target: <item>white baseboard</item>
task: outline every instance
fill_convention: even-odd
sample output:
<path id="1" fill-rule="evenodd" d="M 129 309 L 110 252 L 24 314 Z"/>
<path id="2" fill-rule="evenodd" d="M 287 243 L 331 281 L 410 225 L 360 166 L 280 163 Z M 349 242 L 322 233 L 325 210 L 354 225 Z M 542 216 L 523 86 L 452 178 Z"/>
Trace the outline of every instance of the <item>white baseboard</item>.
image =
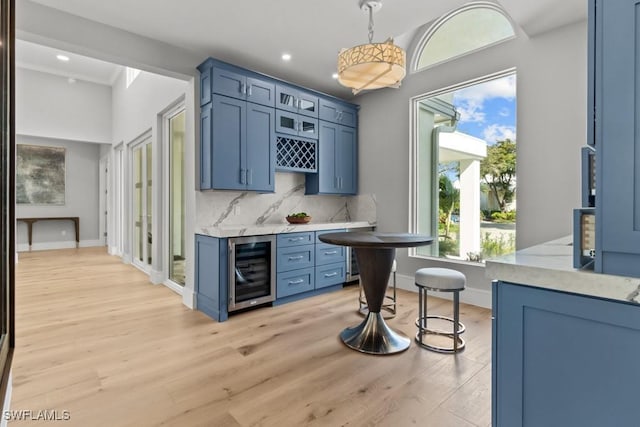
<path id="1" fill-rule="evenodd" d="M 63 241 L 61 242 L 49 242 L 33 243 L 31 249 L 33 251 L 47 250 L 64 249 L 71 249 L 76 248 L 76 241 Z M 81 247 L 95 247 L 104 246 L 104 244 L 101 240 L 98 239 L 94 240 L 80 240 L 79 245 Z M 19 252 L 29 252 L 29 247 L 28 243 L 21 243 L 16 245 L 16 250 Z"/>
<path id="2" fill-rule="evenodd" d="M 180 295 L 183 295 L 184 288 L 178 284 L 168 279 L 163 282 L 164 285 L 176 293 Z"/>
<path id="3" fill-rule="evenodd" d="M 467 286 L 460 294 L 460 301 L 467 304 L 485 308 L 492 308 L 492 293 L 488 290 L 473 288 Z M 418 289 L 415 285 L 415 277 L 397 274 L 397 288 L 410 291 L 417 293 Z M 447 299 L 451 300 L 454 296 L 448 292 L 434 292 L 438 298 Z"/>
<path id="4" fill-rule="evenodd" d="M 121 257 L 123 263 L 126 264 L 131 264 L 132 262 L 132 258 L 131 254 L 127 253 L 123 253 Z"/>
<path id="5" fill-rule="evenodd" d="M 110 246 L 109 245 L 108 250 L 109 255 L 117 256 L 122 257 L 122 255 L 116 246 Z"/>
<path id="6" fill-rule="evenodd" d="M 161 284 L 165 281 L 164 280 L 162 271 L 158 271 L 152 269 L 150 275 L 149 275 L 151 283 L 156 284 L 154 285 Z"/>
<path id="7" fill-rule="evenodd" d="M 193 310 L 197 308 L 196 307 L 195 292 L 190 288 L 184 287 L 182 292 L 183 304 L 189 308 Z"/>

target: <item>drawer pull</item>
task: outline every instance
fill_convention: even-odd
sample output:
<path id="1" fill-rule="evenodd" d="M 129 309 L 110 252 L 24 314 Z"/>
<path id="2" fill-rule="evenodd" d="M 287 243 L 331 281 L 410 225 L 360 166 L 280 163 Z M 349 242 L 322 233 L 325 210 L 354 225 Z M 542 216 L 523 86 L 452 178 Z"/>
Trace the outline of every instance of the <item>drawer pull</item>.
<path id="1" fill-rule="evenodd" d="M 332 251 L 326 251 L 325 250 L 324 255 L 334 255 L 338 254 L 338 251 L 336 250 Z"/>
<path id="2" fill-rule="evenodd" d="M 304 258 L 302 255 L 298 255 L 300 256 L 292 256 L 288 257 L 288 260 L 291 261 L 300 260 Z"/>
<path id="3" fill-rule="evenodd" d="M 304 237 L 298 237 L 296 238 L 289 238 L 288 241 L 291 242 L 303 241 L 304 239 Z"/>
<path id="4" fill-rule="evenodd" d="M 338 275 L 338 273 L 336 272 L 332 272 L 334 273 L 324 274 L 324 276 L 325 278 L 334 277 Z"/>
<path id="5" fill-rule="evenodd" d="M 289 281 L 288 284 L 291 285 L 295 285 L 304 283 L 304 280 L 303 279 L 299 279 L 294 281 Z"/>

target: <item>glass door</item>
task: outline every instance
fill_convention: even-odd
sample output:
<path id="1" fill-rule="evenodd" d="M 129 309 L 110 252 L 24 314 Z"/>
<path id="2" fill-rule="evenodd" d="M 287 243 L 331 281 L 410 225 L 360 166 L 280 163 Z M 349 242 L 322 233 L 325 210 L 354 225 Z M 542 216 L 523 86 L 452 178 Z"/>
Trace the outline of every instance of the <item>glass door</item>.
<path id="1" fill-rule="evenodd" d="M 169 182 L 169 279 L 183 287 L 185 283 L 185 202 L 184 179 L 184 148 L 185 126 L 185 110 L 181 111 L 168 118 L 169 151 L 170 155 Z"/>
<path id="2" fill-rule="evenodd" d="M 152 190 L 152 150 L 151 139 L 149 138 L 135 146 L 132 151 L 132 176 L 133 180 L 132 199 L 133 213 L 132 211 L 133 233 L 132 239 L 133 245 L 133 263 L 148 272 L 150 269 L 152 260 L 151 256 L 152 240 L 152 198 L 151 194 Z"/>

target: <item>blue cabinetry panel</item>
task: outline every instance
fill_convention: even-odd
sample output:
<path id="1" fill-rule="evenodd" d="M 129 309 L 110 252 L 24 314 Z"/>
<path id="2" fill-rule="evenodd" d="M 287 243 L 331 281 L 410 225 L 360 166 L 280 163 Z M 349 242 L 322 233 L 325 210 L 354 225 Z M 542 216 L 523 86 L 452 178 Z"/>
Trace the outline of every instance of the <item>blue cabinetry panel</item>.
<path id="1" fill-rule="evenodd" d="M 637 115 L 640 110 L 640 75 L 638 68 L 640 61 L 640 44 L 637 36 L 640 31 L 640 2 L 632 0 L 620 1 L 607 1 L 598 0 L 589 2 L 590 26 L 590 57 L 589 61 L 591 76 L 589 98 L 591 102 L 595 102 L 594 141 L 597 148 L 596 161 L 596 258 L 595 271 L 605 273 L 640 277 L 640 120 Z"/>
<path id="2" fill-rule="evenodd" d="M 200 177 L 199 190 L 207 190 L 212 188 L 212 176 L 211 178 L 212 165 L 212 103 L 209 103 L 201 108 L 200 127 L 200 133 L 201 137 L 200 141 L 199 172 Z"/>
<path id="3" fill-rule="evenodd" d="M 276 297 L 281 298 L 300 293 L 311 291 L 314 289 L 314 270 L 312 266 L 311 268 L 304 268 L 286 272 L 278 273 L 277 276 Z"/>
<path id="4" fill-rule="evenodd" d="M 242 73 L 225 68 L 215 66 L 213 69 L 212 93 L 219 94 L 238 99 L 246 99 L 245 94 L 246 76 Z"/>
<path id="5" fill-rule="evenodd" d="M 605 425 L 628 426 L 637 425 L 636 392 L 640 379 L 640 369 L 636 366 L 640 355 L 640 307 L 636 305 L 505 283 L 494 283 L 493 376 L 494 396 L 493 425 L 497 427 L 539 426 L 562 426 L 599 427 Z"/>
<path id="6" fill-rule="evenodd" d="M 275 103 L 275 83 L 252 77 L 247 77 L 246 84 L 246 100 L 250 102 L 270 107 L 274 107 Z"/>
<path id="7" fill-rule="evenodd" d="M 228 290 L 226 285 L 228 282 L 227 272 L 228 258 L 226 247 L 227 243 L 227 239 L 219 239 L 207 236 L 196 235 L 195 242 L 195 288 L 197 309 L 203 312 L 217 321 L 223 321 L 227 319 L 228 315 L 227 307 L 228 295 Z"/>

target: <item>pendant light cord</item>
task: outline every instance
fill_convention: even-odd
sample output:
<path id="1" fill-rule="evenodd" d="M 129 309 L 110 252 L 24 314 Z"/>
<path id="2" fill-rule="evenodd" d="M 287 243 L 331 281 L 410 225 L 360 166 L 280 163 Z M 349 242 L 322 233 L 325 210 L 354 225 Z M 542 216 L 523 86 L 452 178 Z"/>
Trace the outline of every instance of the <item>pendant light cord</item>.
<path id="1" fill-rule="evenodd" d="M 371 44 L 373 39 L 374 33 L 373 11 L 373 8 L 370 3 L 367 6 L 369 10 L 369 18 L 368 33 L 369 43 Z"/>

